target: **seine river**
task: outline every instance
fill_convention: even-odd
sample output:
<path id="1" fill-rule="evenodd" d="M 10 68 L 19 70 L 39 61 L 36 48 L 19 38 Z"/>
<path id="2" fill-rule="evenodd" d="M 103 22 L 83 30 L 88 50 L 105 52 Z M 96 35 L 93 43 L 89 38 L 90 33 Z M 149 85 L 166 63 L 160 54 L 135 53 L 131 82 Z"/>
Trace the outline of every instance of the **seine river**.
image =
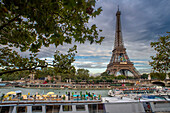
<path id="1" fill-rule="evenodd" d="M 19 88 L 11 87 L 8 87 L 4 88 L 0 88 L 0 97 L 2 94 L 6 94 L 7 92 L 20 90 L 21 92 L 22 90 L 22 94 L 27 95 L 28 93 L 28 92 L 32 95 L 36 94 L 37 91 L 40 95 L 45 94 L 47 94 L 49 92 L 54 92 L 54 93 L 59 95 L 66 94 L 66 92 L 70 92 L 70 93 L 74 92 L 74 95 L 76 91 L 76 93 L 80 93 L 80 91 L 82 91 L 83 94 L 87 93 L 85 92 L 95 93 L 96 95 L 100 95 L 104 97 L 108 96 L 107 94 L 109 90 L 74 90 L 66 89 L 60 90 L 56 89 L 52 89 L 44 88 L 45 89 L 39 88 Z"/>

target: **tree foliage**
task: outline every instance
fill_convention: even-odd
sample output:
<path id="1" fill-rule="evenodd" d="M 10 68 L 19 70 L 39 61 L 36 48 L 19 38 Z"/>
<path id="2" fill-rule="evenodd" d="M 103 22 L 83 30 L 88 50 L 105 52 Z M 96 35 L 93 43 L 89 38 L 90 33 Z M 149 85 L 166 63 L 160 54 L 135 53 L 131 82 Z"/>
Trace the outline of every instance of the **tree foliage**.
<path id="1" fill-rule="evenodd" d="M 150 75 L 152 79 L 165 80 L 166 76 L 166 74 L 165 73 L 161 73 L 155 72 L 157 73 L 154 72 L 152 73 L 150 73 Z"/>
<path id="2" fill-rule="evenodd" d="M 45 67 L 47 68 L 43 68 L 42 70 L 36 70 L 35 77 L 35 79 L 38 79 L 46 77 L 49 75 L 50 76 L 56 76 L 56 72 L 55 74 L 54 68 L 50 67 Z"/>
<path id="3" fill-rule="evenodd" d="M 26 70 L 27 71 L 19 71 L 12 73 L 3 74 L 1 77 L 3 81 L 10 81 L 17 80 L 21 80 L 21 78 L 27 79 L 29 76 L 27 76 L 31 73 L 30 72 Z"/>
<path id="4" fill-rule="evenodd" d="M 126 76 L 124 75 L 119 75 L 115 78 L 118 79 L 126 79 Z"/>
<path id="5" fill-rule="evenodd" d="M 83 80 L 87 80 L 89 77 L 89 70 L 85 69 L 78 69 L 76 75 L 77 79 L 79 80 L 79 79 Z"/>
<path id="6" fill-rule="evenodd" d="M 151 57 L 153 61 L 151 62 L 150 63 L 150 64 L 153 68 L 154 70 L 162 73 L 167 73 L 165 72 L 169 71 L 170 67 L 170 34 L 169 34 L 165 36 L 160 36 L 160 37 L 157 42 L 151 42 L 151 47 L 153 47 L 156 52 L 156 56 L 151 56 Z"/>
<path id="7" fill-rule="evenodd" d="M 71 74 L 75 74 L 75 70 L 76 71 L 74 66 L 72 66 L 72 62 L 76 61 L 75 60 L 74 58 L 75 56 L 76 51 L 75 53 L 75 51 L 77 46 L 73 46 L 75 47 L 69 49 L 68 54 L 62 54 L 58 51 L 56 51 L 56 54 L 55 52 L 53 63 L 54 69 L 56 73 Z"/>
<path id="8" fill-rule="evenodd" d="M 9 72 L 9 69 L 11 73 L 16 71 L 29 70 L 34 69 L 38 67 L 47 67 L 48 63 L 44 60 L 38 59 L 37 55 L 41 48 L 42 47 L 48 47 L 51 45 L 55 45 L 56 49 L 60 45 L 66 44 L 70 44 L 74 42 L 85 43 L 85 41 L 89 41 L 91 43 L 100 43 L 105 37 L 99 37 L 99 33 L 101 30 L 94 24 L 90 26 L 87 24 L 90 18 L 93 18 L 100 14 L 102 10 L 101 7 L 95 9 L 95 0 L 40 0 L 42 1 L 34 0 L 29 0 L 25 1 L 17 0 L 4 0 L 0 2 L 0 46 L 1 44 L 0 51 L 0 65 L 5 70 L 1 75 L 5 72 Z M 66 66 L 66 60 L 58 61 L 55 60 L 60 60 L 64 57 L 70 57 L 71 52 L 64 56 L 57 50 L 54 56 L 55 61 L 53 63 L 56 64 L 56 62 L 65 63 L 59 67 L 59 63 L 57 63 L 58 67 L 59 68 L 65 69 L 63 66 L 69 67 L 74 60 L 68 58 L 69 60 L 68 66 Z M 11 47 L 19 48 L 21 52 L 30 51 L 30 58 L 24 58 L 15 51 L 9 48 Z M 60 69 L 57 71 L 61 71 Z"/>
<path id="9" fill-rule="evenodd" d="M 100 74 L 102 75 L 100 76 L 108 76 L 110 75 L 106 73 L 108 72 L 104 72 Z"/>
<path id="10" fill-rule="evenodd" d="M 145 73 L 141 75 L 141 79 L 148 79 L 148 74 L 145 74 Z"/>

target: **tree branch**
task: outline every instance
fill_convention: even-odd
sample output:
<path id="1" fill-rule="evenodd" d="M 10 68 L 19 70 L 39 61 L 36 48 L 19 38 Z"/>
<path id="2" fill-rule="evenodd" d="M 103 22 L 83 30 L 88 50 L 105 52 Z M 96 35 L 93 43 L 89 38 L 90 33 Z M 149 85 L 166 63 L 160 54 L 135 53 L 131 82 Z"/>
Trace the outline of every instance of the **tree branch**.
<path id="1" fill-rule="evenodd" d="M 10 40 L 9 38 L 4 37 L 0 37 L 0 39 L 2 39 L 6 40 L 11 43 L 14 43 L 19 45 L 19 42 Z"/>
<path id="2" fill-rule="evenodd" d="M 0 30 L 7 26 L 8 25 L 12 22 L 16 20 L 20 15 L 19 13 L 19 15 L 15 17 L 9 21 L 7 21 L 9 22 L 5 24 L 1 26 L 0 25 Z"/>
<path id="3" fill-rule="evenodd" d="M 47 65 L 45 66 L 37 66 L 33 68 L 29 68 L 21 69 L 10 70 L 2 72 L 0 72 L 0 76 L 4 75 L 2 74 L 13 73 L 19 71 L 29 70 L 33 70 L 38 67 L 43 67 L 41 68 L 47 67 Z"/>

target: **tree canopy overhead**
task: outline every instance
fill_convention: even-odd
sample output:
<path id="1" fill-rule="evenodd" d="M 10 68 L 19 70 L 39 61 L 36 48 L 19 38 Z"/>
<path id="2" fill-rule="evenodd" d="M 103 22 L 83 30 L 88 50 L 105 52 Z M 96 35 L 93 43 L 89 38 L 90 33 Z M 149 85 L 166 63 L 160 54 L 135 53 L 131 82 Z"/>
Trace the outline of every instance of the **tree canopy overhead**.
<path id="1" fill-rule="evenodd" d="M 44 61 L 37 58 L 37 55 L 41 47 L 49 47 L 49 45 L 53 44 L 57 47 L 65 43 L 70 44 L 74 42 L 84 43 L 88 40 L 91 44 L 94 43 L 101 43 L 104 37 L 99 37 L 99 32 L 103 31 L 99 29 L 94 23 L 92 26 L 87 25 L 90 18 L 93 18 L 100 14 L 102 10 L 101 7 L 95 9 L 95 0 L 40 0 L 42 1 L 34 0 L 28 0 L 24 1 L 20 0 L 2 0 L 0 3 L 0 52 L 0 64 L 3 69 L 8 70 L 24 69 L 28 70 L 33 68 L 47 66 L 48 64 Z M 20 56 L 17 52 L 8 47 L 14 47 L 19 48 L 21 52 L 28 50 L 32 53 L 29 58 L 24 58 Z M 65 55 L 65 56 L 58 53 L 57 51 L 54 57 L 54 64 L 60 65 L 57 60 L 58 59 L 57 55 L 63 57 L 68 56 L 72 56 L 70 62 L 73 63 L 74 52 L 72 51 Z M 76 46 L 74 46 L 72 50 L 76 50 Z"/>
<path id="2" fill-rule="evenodd" d="M 151 56 L 151 57 L 153 61 L 151 62 L 150 63 L 150 64 L 153 68 L 154 70 L 159 72 L 164 73 L 168 72 L 170 69 L 170 34 L 168 31 L 168 35 L 164 36 L 160 36 L 160 37 L 157 42 L 151 42 L 151 47 L 153 47 L 156 52 L 156 56 Z"/>

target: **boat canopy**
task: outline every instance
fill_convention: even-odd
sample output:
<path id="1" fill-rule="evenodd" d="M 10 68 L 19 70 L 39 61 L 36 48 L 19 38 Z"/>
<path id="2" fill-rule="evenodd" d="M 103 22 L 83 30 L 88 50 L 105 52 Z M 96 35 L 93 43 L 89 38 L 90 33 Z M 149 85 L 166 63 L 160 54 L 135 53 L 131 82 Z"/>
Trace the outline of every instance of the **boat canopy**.
<path id="1" fill-rule="evenodd" d="M 54 95 L 54 92 L 48 92 L 47 95 Z"/>
<path id="2" fill-rule="evenodd" d="M 19 90 L 14 92 L 18 93 L 16 94 L 21 93 L 23 92 Z"/>
<path id="3" fill-rule="evenodd" d="M 19 90 L 17 91 L 11 91 L 5 94 L 8 95 L 14 95 L 21 94 L 23 92 Z"/>
<path id="4" fill-rule="evenodd" d="M 5 94 L 7 95 L 16 95 L 16 92 L 12 91 L 7 93 Z"/>

